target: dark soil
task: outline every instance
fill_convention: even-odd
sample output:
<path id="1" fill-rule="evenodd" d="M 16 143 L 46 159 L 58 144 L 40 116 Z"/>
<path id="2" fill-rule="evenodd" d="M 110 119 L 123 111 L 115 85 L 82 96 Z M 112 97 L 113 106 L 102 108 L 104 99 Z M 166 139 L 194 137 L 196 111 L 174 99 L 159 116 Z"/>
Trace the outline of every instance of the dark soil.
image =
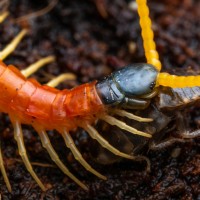
<path id="1" fill-rule="evenodd" d="M 31 127 L 23 126 L 25 142 L 28 154 L 34 169 L 48 189 L 46 193 L 42 192 L 25 168 L 18 153 L 16 143 L 13 137 L 13 129 L 6 115 L 1 114 L 0 124 L 2 147 L 6 168 L 12 187 L 12 193 L 8 192 L 2 177 L 0 175 L 0 190 L 2 199 L 26 199 L 30 200 L 41 199 L 50 200 L 57 199 L 114 199 L 118 200 L 123 199 L 183 199 L 200 199 L 200 142 L 199 138 L 184 144 L 175 144 L 168 148 L 161 151 L 147 151 L 143 153 L 151 160 L 151 173 L 144 172 L 144 164 L 125 160 L 121 162 L 106 166 L 95 163 L 90 157 L 91 150 L 89 145 L 91 141 L 83 130 L 78 130 L 73 136 L 78 147 L 87 161 L 96 169 L 108 177 L 108 181 L 102 181 L 85 170 L 74 158 L 65 145 L 58 133 L 49 133 L 54 146 L 60 157 L 73 173 L 89 187 L 89 191 L 84 191 L 66 176 L 54 165 L 46 151 L 42 148 L 40 140 Z M 29 29 L 29 33 L 10 57 L 5 60 L 6 64 L 12 64 L 22 69 L 42 57 L 54 54 L 57 59 L 56 63 L 48 65 L 33 76 L 42 83 L 46 82 L 53 76 L 66 72 L 73 72 L 78 76 L 77 81 L 69 81 L 61 84 L 60 88 L 70 88 L 82 83 L 101 78 L 123 65 L 134 62 L 145 62 L 138 16 L 136 10 L 131 10 L 130 5 L 135 1 L 125 0 L 117 0 L 113 1 L 105 0 L 76 0 L 72 1 L 60 0 L 52 11 L 42 16 L 18 22 L 14 19 L 47 6 L 47 1 L 33 0 L 12 0 L 9 7 L 10 15 L 0 26 L 0 46 L 1 50 L 23 27 Z M 192 73 L 200 73 L 200 0 L 149 0 L 150 13 L 153 21 L 153 26 L 157 46 L 163 66 L 163 71 L 177 74 L 181 71 Z M 186 115 L 190 124 L 189 129 L 199 128 L 200 124 L 198 107 L 192 107 Z M 180 153 L 176 156 L 172 156 L 177 149 Z M 50 164 L 44 167 L 39 164 Z"/>

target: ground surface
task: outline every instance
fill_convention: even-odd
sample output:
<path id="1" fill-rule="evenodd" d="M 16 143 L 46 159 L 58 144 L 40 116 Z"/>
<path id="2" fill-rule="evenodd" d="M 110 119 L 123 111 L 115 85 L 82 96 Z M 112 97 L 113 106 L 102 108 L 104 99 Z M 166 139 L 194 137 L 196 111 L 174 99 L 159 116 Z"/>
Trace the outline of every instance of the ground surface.
<path id="1" fill-rule="evenodd" d="M 151 160 L 152 169 L 151 173 L 144 173 L 144 164 L 123 160 L 122 162 L 106 166 L 95 163 L 90 157 L 90 141 L 84 131 L 78 130 L 74 137 L 80 150 L 93 167 L 108 177 L 107 181 L 100 180 L 88 172 L 76 162 L 59 135 L 55 133 L 50 133 L 50 137 L 56 150 L 61 158 L 75 175 L 88 185 L 89 191 L 85 192 L 69 179 L 55 166 L 42 146 L 36 133 L 28 126 L 23 126 L 25 143 L 31 162 L 38 162 L 34 166 L 34 170 L 49 189 L 46 193 L 42 192 L 27 172 L 19 157 L 16 144 L 13 138 L 13 129 L 6 115 L 0 114 L 0 127 L 3 153 L 7 171 L 13 190 L 11 194 L 7 191 L 3 180 L 0 175 L 0 191 L 3 199 L 26 199 L 30 200 L 39 199 L 53 200 L 64 199 L 114 199 L 118 200 L 123 199 L 200 199 L 200 148 L 200 140 L 196 139 L 186 144 L 176 144 L 162 151 L 147 151 L 143 153 Z M 17 34 L 22 27 L 29 29 L 29 34 L 21 43 L 15 52 L 5 62 L 16 66 L 21 69 L 42 57 L 52 54 L 56 56 L 57 62 L 49 65 L 33 76 L 43 83 L 47 82 L 50 78 L 64 72 L 74 72 L 78 77 L 77 81 L 63 83 L 59 88 L 70 88 L 78 84 L 100 78 L 121 66 L 133 62 L 145 62 L 144 54 L 136 10 L 130 8 L 134 1 L 117 0 L 113 1 L 105 0 L 79 0 L 69 1 L 61 0 L 51 12 L 42 16 L 28 20 L 16 22 L 16 18 L 39 9 L 47 5 L 47 1 L 40 1 L 12 0 L 9 8 L 10 16 L 0 27 L 0 45 L 1 49 Z M 200 73 L 200 2 L 196 0 L 167 0 L 161 1 L 149 0 L 149 2 L 157 46 L 163 65 L 163 70 L 175 73 L 179 70 Z M 186 115 L 191 129 L 197 128 L 200 124 L 198 107 L 192 107 Z M 179 156 L 172 156 L 175 149 L 179 149 Z M 41 163 L 50 165 L 40 167 Z"/>

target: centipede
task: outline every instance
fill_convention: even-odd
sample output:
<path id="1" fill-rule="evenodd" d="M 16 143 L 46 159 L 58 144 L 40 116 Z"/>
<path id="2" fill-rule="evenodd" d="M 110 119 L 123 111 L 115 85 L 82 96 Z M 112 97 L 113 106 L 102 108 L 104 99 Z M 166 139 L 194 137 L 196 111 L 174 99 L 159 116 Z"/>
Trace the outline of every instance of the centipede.
<path id="1" fill-rule="evenodd" d="M 85 160 L 76 146 L 71 136 L 76 132 L 77 128 L 81 128 L 86 131 L 91 138 L 97 141 L 100 145 L 114 154 L 120 157 L 132 160 L 138 159 L 133 155 L 127 154 L 119 150 L 110 144 L 101 135 L 95 127 L 96 122 L 100 120 L 112 126 L 116 126 L 120 129 L 143 138 L 152 138 L 151 134 L 147 132 L 139 130 L 127 124 L 122 120 L 117 118 L 117 116 L 141 122 L 153 122 L 152 118 L 137 116 L 129 110 L 144 110 L 148 107 L 152 99 L 158 94 L 160 87 L 177 88 L 195 87 L 200 86 L 200 75 L 192 76 L 182 76 L 172 75 L 165 72 L 161 72 L 162 66 L 156 47 L 154 40 L 154 33 L 151 27 L 151 20 L 149 16 L 149 10 L 146 0 L 136 0 L 137 4 L 137 8 L 140 20 L 141 32 L 145 55 L 147 63 L 135 63 L 122 67 L 100 80 L 95 80 L 91 82 L 80 85 L 71 89 L 60 90 L 55 88 L 65 80 L 75 79 L 74 75 L 69 73 L 60 75 L 44 85 L 40 84 L 37 80 L 29 77 L 40 68 L 50 63 L 55 62 L 56 57 L 53 55 L 43 58 L 21 71 L 12 65 L 6 65 L 3 61 L 15 50 L 22 39 L 29 32 L 25 29 L 21 30 L 17 36 L 0 52 L 0 84 L 1 88 L 0 105 L 0 111 L 8 115 L 14 130 L 14 137 L 17 143 L 19 153 L 27 170 L 38 185 L 44 191 L 46 191 L 46 187 L 34 171 L 27 155 L 26 148 L 24 143 L 22 125 L 30 125 L 36 131 L 40 138 L 43 146 L 47 151 L 51 158 L 64 174 L 71 179 L 84 190 L 88 190 L 87 186 L 75 176 L 70 171 L 63 163 L 54 149 L 49 138 L 47 131 L 56 131 L 62 136 L 65 143 L 76 159 L 87 170 L 101 179 L 106 180 L 107 178 L 96 170 Z M 12 188 L 3 163 L 3 156 L 0 150 L 0 168 L 6 185 L 9 192 L 11 192 Z M 2 24 L 9 14 L 6 10 L 0 17 L 0 21 Z"/>

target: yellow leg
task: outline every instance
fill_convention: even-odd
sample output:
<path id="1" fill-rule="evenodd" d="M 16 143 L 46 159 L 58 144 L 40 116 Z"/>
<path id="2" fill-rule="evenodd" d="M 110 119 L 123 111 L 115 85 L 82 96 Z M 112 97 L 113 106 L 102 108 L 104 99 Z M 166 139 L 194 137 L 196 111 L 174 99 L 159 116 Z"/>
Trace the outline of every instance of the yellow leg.
<path id="1" fill-rule="evenodd" d="M 135 161 L 140 161 L 145 160 L 147 163 L 147 167 L 146 169 L 148 173 L 150 170 L 150 163 L 149 159 L 144 156 L 132 156 L 121 152 L 111 145 L 98 133 L 96 129 L 91 126 L 91 125 L 88 124 L 83 127 L 93 139 L 97 140 L 102 146 L 114 154 L 118 156 L 120 156 L 126 158 L 131 159 Z"/>
<path id="2" fill-rule="evenodd" d="M 0 52 L 0 60 L 3 60 L 16 49 L 17 46 L 26 34 L 27 32 L 27 30 L 23 29 L 8 45 L 1 51 Z"/>
<path id="3" fill-rule="evenodd" d="M 21 70 L 21 72 L 25 77 L 29 77 L 31 75 L 39 69 L 45 65 L 51 63 L 55 61 L 55 57 L 53 56 L 47 56 L 49 57 L 42 58 L 38 61 L 32 64 L 25 69 L 23 70 Z"/>
<path id="4" fill-rule="evenodd" d="M 12 191 L 10 183 L 7 175 L 5 169 L 3 162 L 3 158 L 1 150 L 1 143 L 0 146 L 0 169 L 2 174 L 8 190 L 10 193 Z"/>
<path id="5" fill-rule="evenodd" d="M 53 87 L 55 87 L 61 83 L 62 82 L 66 80 L 76 80 L 76 76 L 74 74 L 70 73 L 64 73 L 66 74 L 62 74 L 57 77 L 56 77 L 47 83 L 46 85 Z"/>
<path id="6" fill-rule="evenodd" d="M 98 177 L 105 180 L 107 179 L 106 177 L 102 175 L 91 167 L 84 159 L 79 151 L 75 145 L 73 140 L 68 132 L 65 130 L 62 134 L 63 137 L 65 141 L 66 145 L 72 152 L 76 160 L 79 161 L 82 166 L 86 168 L 85 169 L 92 173 Z"/>
<path id="7" fill-rule="evenodd" d="M 6 11 L 1 15 L 0 16 L 0 23 L 1 23 L 6 19 L 9 14 L 9 13 L 10 12 Z"/>
<path id="8" fill-rule="evenodd" d="M 112 114 L 113 113 L 120 116 L 129 118 L 130 119 L 137 120 L 135 121 L 142 122 L 151 122 L 154 120 L 150 118 L 146 118 L 140 117 L 138 116 L 128 112 L 124 110 L 117 109 L 113 109 L 115 110 L 112 110 Z"/>
<path id="9" fill-rule="evenodd" d="M 119 120 L 111 116 L 107 115 L 103 115 L 99 117 L 101 119 L 112 125 L 118 126 L 121 129 L 123 129 L 133 134 L 134 134 L 150 138 L 153 137 L 150 134 L 140 131 L 134 128 Z"/>
<path id="10" fill-rule="evenodd" d="M 153 65 L 159 72 L 161 69 L 161 62 L 160 62 L 158 53 L 156 50 L 156 46 L 154 40 L 154 34 L 151 28 L 151 20 L 149 17 L 149 10 L 147 4 L 147 0 L 136 0 L 136 1 L 138 5 L 138 12 L 140 19 L 140 24 L 142 31 L 143 44 L 145 52 L 145 55 L 148 63 Z"/>
<path id="11" fill-rule="evenodd" d="M 48 136 L 46 132 L 44 131 L 40 131 L 39 134 L 40 137 L 42 142 L 43 147 L 47 150 L 51 158 L 56 164 L 63 172 L 64 173 L 74 181 L 82 188 L 86 190 L 88 190 L 88 188 L 78 179 L 72 174 L 62 162 L 59 158 L 57 154 L 53 148 L 51 144 Z"/>
<path id="12" fill-rule="evenodd" d="M 121 157 L 134 160 L 134 157 L 132 156 L 119 151 L 119 150 L 114 147 L 108 143 L 108 141 L 103 138 L 97 131 L 97 130 L 90 125 L 88 124 L 84 125 L 83 127 L 93 139 L 97 140 L 101 145 L 102 146 L 114 154 Z"/>
<path id="13" fill-rule="evenodd" d="M 22 131 L 21 126 L 21 125 L 18 121 L 14 121 L 13 123 L 14 131 L 14 137 L 17 142 L 18 147 L 19 151 L 19 153 L 27 169 L 33 178 L 37 183 L 44 192 L 46 190 L 45 187 L 33 170 L 30 162 L 27 156 L 26 149 L 24 144 Z"/>

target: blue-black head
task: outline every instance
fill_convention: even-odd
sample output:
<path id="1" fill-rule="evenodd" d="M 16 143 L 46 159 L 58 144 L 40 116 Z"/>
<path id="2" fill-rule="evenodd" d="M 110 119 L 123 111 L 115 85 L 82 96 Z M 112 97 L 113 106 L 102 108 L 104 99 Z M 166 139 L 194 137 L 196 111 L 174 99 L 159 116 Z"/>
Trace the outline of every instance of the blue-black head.
<path id="1" fill-rule="evenodd" d="M 151 92 L 154 88 L 156 83 L 156 79 L 158 74 L 158 72 L 155 68 L 155 67 L 150 64 L 142 63 L 135 63 L 137 64 L 132 64 L 125 67 L 112 73 L 112 77 L 114 82 L 115 82 L 118 89 L 126 96 L 133 97 L 147 94 Z"/>

